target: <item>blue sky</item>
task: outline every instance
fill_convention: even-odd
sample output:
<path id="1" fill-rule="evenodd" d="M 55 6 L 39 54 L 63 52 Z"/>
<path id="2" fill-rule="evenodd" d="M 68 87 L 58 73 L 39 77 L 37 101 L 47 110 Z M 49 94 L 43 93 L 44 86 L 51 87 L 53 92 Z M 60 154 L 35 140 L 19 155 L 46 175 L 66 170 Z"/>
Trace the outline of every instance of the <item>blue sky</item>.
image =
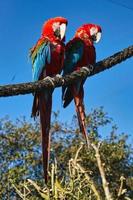
<path id="1" fill-rule="evenodd" d="M 28 54 L 29 48 L 33 46 L 40 36 L 42 26 L 45 20 L 52 17 L 59 16 L 63 16 L 67 18 L 69 22 L 67 32 L 66 42 L 73 37 L 76 29 L 84 23 L 95 23 L 101 25 L 103 32 L 102 39 L 100 43 L 96 45 L 97 57 L 97 61 L 102 59 L 128 46 L 133 44 L 133 1 L 127 0 L 116 0 L 112 1 L 108 0 L 94 0 L 96 1 L 89 0 L 79 1 L 71 0 L 64 1 L 58 0 L 54 1 L 51 0 L 47 1 L 39 0 L 35 1 L 31 0 L 1 0 L 0 3 L 0 85 L 31 81 L 31 64 L 28 58 Z M 133 57 L 110 70 L 104 72 L 92 77 L 86 81 L 85 88 L 85 99 L 86 111 L 90 112 L 92 108 L 95 108 L 103 105 L 105 109 L 118 125 L 121 131 L 131 134 L 133 130 Z M 31 95 L 26 95 L 22 96 L 5 98 L 0 98 L 0 118 L 9 115 L 12 119 L 24 115 L 30 118 L 31 108 L 33 96 Z M 75 113 L 74 104 L 72 103 L 67 109 L 63 109 L 61 105 L 61 89 L 56 89 L 53 98 L 53 110 L 55 111 L 60 110 L 60 119 L 63 121 L 70 120 L 73 113 Z M 119 3 L 126 6 L 118 6 Z M 131 9 L 126 8 L 127 5 Z M 114 2 L 118 3 L 118 4 L 112 3 Z"/>

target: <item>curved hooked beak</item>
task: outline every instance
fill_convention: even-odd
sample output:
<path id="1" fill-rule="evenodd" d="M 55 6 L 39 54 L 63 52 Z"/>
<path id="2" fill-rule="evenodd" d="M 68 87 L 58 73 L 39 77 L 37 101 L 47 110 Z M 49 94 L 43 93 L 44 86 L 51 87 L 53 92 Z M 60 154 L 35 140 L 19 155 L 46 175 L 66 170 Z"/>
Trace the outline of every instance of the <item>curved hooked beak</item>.
<path id="1" fill-rule="evenodd" d="M 63 40 L 65 36 L 66 30 L 66 23 L 65 25 L 64 23 L 60 25 L 60 36 L 61 40 Z"/>
<path id="2" fill-rule="evenodd" d="M 95 36 L 95 43 L 98 43 L 100 41 L 101 37 L 101 32 L 98 32 Z"/>

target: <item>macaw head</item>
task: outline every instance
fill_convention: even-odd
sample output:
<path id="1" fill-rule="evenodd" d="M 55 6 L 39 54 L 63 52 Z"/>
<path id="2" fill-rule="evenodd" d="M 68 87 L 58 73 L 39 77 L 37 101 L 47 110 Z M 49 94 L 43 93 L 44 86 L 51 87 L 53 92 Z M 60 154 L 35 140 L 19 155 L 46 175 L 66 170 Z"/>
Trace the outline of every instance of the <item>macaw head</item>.
<path id="1" fill-rule="evenodd" d="M 75 37 L 81 37 L 79 38 L 86 40 L 84 39 L 89 40 L 90 40 L 90 41 L 93 45 L 93 42 L 98 43 L 100 41 L 101 37 L 101 33 L 102 31 L 100 26 L 99 25 L 91 24 L 84 24 L 86 25 L 82 25 L 76 32 Z"/>
<path id="2" fill-rule="evenodd" d="M 67 19 L 66 19 L 62 17 L 54 17 L 56 18 L 52 18 L 45 22 L 42 29 L 42 37 L 46 37 L 45 36 L 51 39 L 63 41 L 65 40 L 65 36 L 67 23 Z"/>

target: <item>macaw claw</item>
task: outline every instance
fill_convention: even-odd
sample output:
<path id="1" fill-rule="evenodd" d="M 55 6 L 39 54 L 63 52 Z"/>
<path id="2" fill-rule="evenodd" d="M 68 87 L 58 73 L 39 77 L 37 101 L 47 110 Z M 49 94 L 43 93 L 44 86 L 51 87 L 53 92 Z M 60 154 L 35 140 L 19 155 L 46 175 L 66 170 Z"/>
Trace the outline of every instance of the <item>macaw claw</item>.
<path id="1" fill-rule="evenodd" d="M 84 67 L 81 68 L 84 69 L 89 73 L 90 73 L 90 69 L 89 68 L 84 66 Z"/>
<path id="2" fill-rule="evenodd" d="M 55 77 L 60 78 L 62 78 L 62 75 L 58 74 L 57 73 Z"/>
<path id="3" fill-rule="evenodd" d="M 84 69 L 89 73 L 92 72 L 94 68 L 93 65 L 89 65 L 88 67 L 84 66 L 84 67 L 81 68 Z"/>
<path id="4" fill-rule="evenodd" d="M 64 80 L 62 75 L 58 74 L 54 77 L 61 79 L 62 83 L 63 84 L 64 84 Z"/>
<path id="5" fill-rule="evenodd" d="M 42 79 L 47 81 L 47 80 L 52 84 L 53 88 L 55 85 L 51 77 L 50 76 L 46 76 L 46 77 Z"/>

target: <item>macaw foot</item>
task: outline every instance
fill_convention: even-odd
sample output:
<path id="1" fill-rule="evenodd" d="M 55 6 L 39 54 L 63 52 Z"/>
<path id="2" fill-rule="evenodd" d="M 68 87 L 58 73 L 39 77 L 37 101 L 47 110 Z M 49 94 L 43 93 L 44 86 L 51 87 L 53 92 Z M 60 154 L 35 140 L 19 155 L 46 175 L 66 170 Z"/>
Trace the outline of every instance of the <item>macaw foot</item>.
<path id="1" fill-rule="evenodd" d="M 64 80 L 62 75 L 58 74 L 57 73 L 55 77 L 61 79 L 62 84 L 64 84 Z"/>
<path id="2" fill-rule="evenodd" d="M 46 76 L 43 80 L 47 80 L 52 84 L 53 88 L 55 84 L 54 83 L 51 77 L 50 76 Z"/>

